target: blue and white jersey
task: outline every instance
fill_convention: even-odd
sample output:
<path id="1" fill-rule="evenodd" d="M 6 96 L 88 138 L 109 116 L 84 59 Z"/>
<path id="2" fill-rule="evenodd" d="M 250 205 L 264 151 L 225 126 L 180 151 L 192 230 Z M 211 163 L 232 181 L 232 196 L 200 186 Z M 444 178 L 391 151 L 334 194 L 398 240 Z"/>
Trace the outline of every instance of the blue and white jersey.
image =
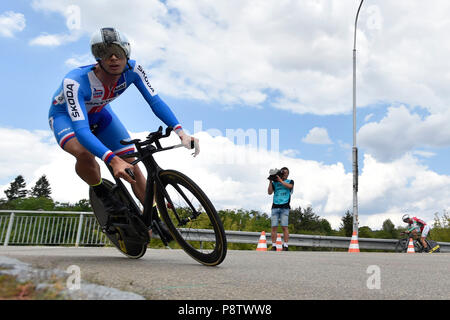
<path id="1" fill-rule="evenodd" d="M 65 136 L 58 140 L 61 146 L 71 138 L 76 136 L 80 143 L 92 153 L 103 160 L 108 163 L 116 155 L 111 151 L 90 131 L 90 125 L 95 122 L 96 114 L 100 115 L 105 107 L 124 92 L 131 84 L 134 84 L 146 100 L 156 116 L 168 126 L 172 126 L 177 131 L 181 129 L 179 122 L 166 103 L 162 101 L 149 81 L 148 76 L 142 67 L 133 60 L 128 60 L 129 66 L 126 67 L 120 78 L 114 86 L 110 88 L 106 87 L 97 77 L 94 72 L 94 65 L 85 66 L 77 68 L 69 72 L 64 78 L 52 99 L 52 104 L 49 111 L 49 117 L 50 125 L 53 131 L 52 123 L 54 119 L 60 115 L 65 115 L 70 117 L 72 130 L 69 130 Z"/>

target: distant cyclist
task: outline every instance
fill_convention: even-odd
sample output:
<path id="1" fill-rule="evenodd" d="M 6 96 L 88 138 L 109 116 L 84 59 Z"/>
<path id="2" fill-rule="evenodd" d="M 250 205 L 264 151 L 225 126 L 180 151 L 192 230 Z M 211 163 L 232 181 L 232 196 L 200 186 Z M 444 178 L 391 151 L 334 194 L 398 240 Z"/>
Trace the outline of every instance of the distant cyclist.
<path id="1" fill-rule="evenodd" d="M 76 158 L 75 169 L 80 178 L 93 187 L 94 192 L 102 201 L 107 212 L 111 213 L 125 210 L 124 205 L 114 198 L 102 182 L 100 168 L 95 156 L 111 166 L 115 177 L 123 178 L 130 183 L 137 198 L 144 202 L 146 181 L 138 166 L 134 166 L 129 163 L 134 159 L 124 160 L 117 156 L 134 152 L 134 147 L 121 145 L 119 140 L 125 140 L 130 138 L 127 130 L 112 110 L 110 103 L 124 92 L 131 84 L 135 85 L 149 105 L 155 115 L 168 126 L 172 126 L 186 148 L 191 148 L 191 141 L 194 141 L 195 155 L 199 152 L 198 140 L 186 134 L 174 114 L 158 95 L 150 83 L 148 73 L 135 61 L 130 59 L 130 44 L 125 36 L 114 28 L 102 28 L 92 35 L 90 45 L 91 51 L 97 62 L 96 64 L 79 67 L 69 72 L 63 79 L 53 98 L 49 113 L 49 123 L 57 141 L 61 148 Z M 134 173 L 135 181 L 126 173 L 126 169 L 130 169 Z M 130 114 L 136 112 L 128 106 Z"/>
<path id="2" fill-rule="evenodd" d="M 421 242 L 425 251 L 426 252 L 430 251 L 425 240 L 430 230 L 430 226 L 428 225 L 422 220 L 416 217 L 415 217 L 410 218 L 409 214 L 404 214 L 406 215 L 403 215 L 402 220 L 406 223 L 408 223 L 408 228 L 406 232 L 406 233 L 410 233 L 412 234 L 414 239 L 418 239 L 418 233 L 421 232 L 420 242 Z"/>

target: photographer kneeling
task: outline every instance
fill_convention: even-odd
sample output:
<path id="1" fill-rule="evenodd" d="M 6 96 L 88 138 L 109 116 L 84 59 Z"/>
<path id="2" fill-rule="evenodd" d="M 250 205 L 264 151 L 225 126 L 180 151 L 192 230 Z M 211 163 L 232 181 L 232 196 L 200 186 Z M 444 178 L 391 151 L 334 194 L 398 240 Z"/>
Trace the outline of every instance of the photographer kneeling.
<path id="1" fill-rule="evenodd" d="M 283 231 L 284 238 L 283 247 L 283 251 L 288 251 L 288 242 L 289 238 L 288 225 L 288 221 L 290 206 L 290 200 L 294 184 L 294 180 L 288 180 L 289 170 L 285 167 L 279 170 L 275 169 L 269 171 L 270 176 L 267 178 L 270 180 L 268 188 L 268 195 L 274 194 L 271 215 L 271 221 L 272 231 L 271 229 L 272 246 L 271 250 L 275 252 L 276 248 L 275 244 L 277 236 L 278 222 L 279 220 Z"/>

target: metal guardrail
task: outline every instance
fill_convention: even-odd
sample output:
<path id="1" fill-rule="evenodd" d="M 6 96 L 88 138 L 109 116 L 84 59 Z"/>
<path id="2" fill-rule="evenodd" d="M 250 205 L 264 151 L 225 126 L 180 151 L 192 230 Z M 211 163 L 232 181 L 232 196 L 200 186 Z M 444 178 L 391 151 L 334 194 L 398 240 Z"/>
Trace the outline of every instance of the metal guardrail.
<path id="1" fill-rule="evenodd" d="M 0 244 L 7 246 L 11 244 L 16 245 L 63 245 L 86 246 L 103 246 L 109 243 L 109 240 L 101 230 L 92 212 L 41 211 L 19 210 L 0 210 Z M 8 212 L 10 215 L 3 215 Z"/>
<path id="2" fill-rule="evenodd" d="M 92 212 L 41 211 L 13 210 L 0 210 L 0 244 L 6 246 L 10 244 L 45 245 L 103 246 L 109 244 L 109 240 L 101 230 Z M 348 249 L 351 238 L 347 237 L 289 234 L 289 246 L 325 248 L 339 248 Z M 371 249 L 393 251 L 399 239 L 388 239 L 358 238 L 359 249 Z M 257 232 L 235 231 L 226 231 L 228 243 L 257 244 L 261 234 Z M 191 230 L 189 234 L 191 240 L 203 242 L 214 241 L 214 231 L 207 229 L 198 229 L 194 238 Z M 441 248 L 441 252 L 450 252 L 450 243 L 444 242 L 438 242 Z M 272 243 L 268 232 L 267 237 L 268 246 Z M 62 216 L 45 216 L 49 214 Z M 21 214 L 31 214 L 25 216 Z"/>
<path id="3" fill-rule="evenodd" d="M 311 247 L 322 248 L 339 248 L 348 249 L 352 237 L 324 236 L 314 235 L 289 234 L 289 246 Z M 367 249 L 393 251 L 399 239 L 386 239 L 364 238 L 358 238 L 359 249 Z M 238 243 L 257 244 L 261 234 L 258 232 L 226 231 L 227 241 L 230 243 Z M 203 229 L 198 230 L 197 241 L 212 241 L 214 234 L 212 230 Z M 437 242 L 440 246 L 442 252 L 450 252 L 450 243 L 446 242 Z M 267 243 L 269 245 L 273 243 L 270 238 L 270 234 L 266 233 Z"/>

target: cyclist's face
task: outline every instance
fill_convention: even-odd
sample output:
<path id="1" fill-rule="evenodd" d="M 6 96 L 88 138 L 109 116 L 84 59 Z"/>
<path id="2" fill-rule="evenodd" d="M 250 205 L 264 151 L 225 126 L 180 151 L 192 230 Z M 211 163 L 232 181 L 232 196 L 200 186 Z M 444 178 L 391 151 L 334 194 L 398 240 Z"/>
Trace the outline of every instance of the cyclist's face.
<path id="1" fill-rule="evenodd" d="M 119 57 L 114 54 L 113 53 L 110 57 L 102 59 L 102 63 L 104 68 L 110 73 L 116 75 L 120 75 L 123 71 L 126 65 L 127 59 L 123 56 Z"/>

